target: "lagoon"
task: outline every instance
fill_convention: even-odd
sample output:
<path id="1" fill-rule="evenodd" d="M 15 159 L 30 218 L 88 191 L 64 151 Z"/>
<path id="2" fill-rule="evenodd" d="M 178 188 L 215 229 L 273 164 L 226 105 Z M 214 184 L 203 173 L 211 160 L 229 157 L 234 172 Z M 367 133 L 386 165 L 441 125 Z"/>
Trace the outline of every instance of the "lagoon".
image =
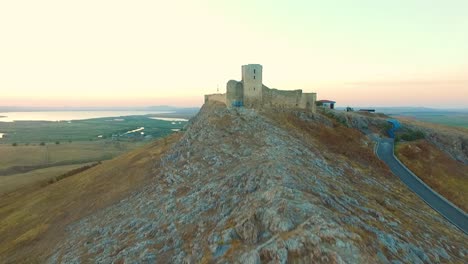
<path id="1" fill-rule="evenodd" d="M 59 121 L 80 120 L 96 118 L 111 117 L 134 116 L 132 115 L 163 114 L 171 112 L 153 111 L 35 111 L 33 112 L 10 112 L 0 113 L 0 122 L 27 121 Z"/>
<path id="2" fill-rule="evenodd" d="M 152 119 L 165 121 L 169 121 L 176 122 L 176 121 L 181 122 L 185 122 L 189 121 L 188 119 L 184 118 L 180 118 L 164 117 L 149 117 Z M 175 124 L 174 122 L 173 124 Z"/>

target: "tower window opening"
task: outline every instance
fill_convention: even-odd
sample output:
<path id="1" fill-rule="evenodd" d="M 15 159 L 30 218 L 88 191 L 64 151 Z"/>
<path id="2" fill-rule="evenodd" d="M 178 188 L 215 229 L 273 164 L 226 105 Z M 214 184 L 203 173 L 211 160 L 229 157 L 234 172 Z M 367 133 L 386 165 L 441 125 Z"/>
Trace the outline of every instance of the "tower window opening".
<path id="1" fill-rule="evenodd" d="M 256 72 L 255 68 L 253 71 L 254 75 Z"/>
<path id="2" fill-rule="evenodd" d="M 255 75 L 253 76 L 254 78 L 252 79 L 255 79 Z"/>

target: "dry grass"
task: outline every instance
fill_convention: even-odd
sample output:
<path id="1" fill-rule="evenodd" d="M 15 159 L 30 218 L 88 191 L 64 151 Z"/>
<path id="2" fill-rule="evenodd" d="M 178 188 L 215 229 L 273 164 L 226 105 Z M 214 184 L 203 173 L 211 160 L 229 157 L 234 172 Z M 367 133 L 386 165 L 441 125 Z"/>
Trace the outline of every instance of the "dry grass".
<path id="1" fill-rule="evenodd" d="M 404 124 L 408 125 L 412 125 L 424 128 L 433 129 L 442 132 L 454 134 L 462 134 L 466 135 L 468 132 L 468 128 L 451 126 L 440 124 L 425 122 L 417 120 L 414 118 L 403 116 L 398 116 L 397 118 Z"/>
<path id="2" fill-rule="evenodd" d="M 362 166 L 366 167 L 370 166 L 380 168 L 385 167 L 381 161 L 373 154 L 373 146 L 364 144 L 365 140 L 365 136 L 356 129 L 346 127 L 333 120 L 334 124 L 334 127 L 329 127 L 319 122 L 307 122 L 298 118 L 293 112 L 280 112 L 278 113 L 266 113 L 270 118 L 275 121 L 278 126 L 286 128 L 300 139 L 306 145 L 313 146 L 317 145 L 326 147 L 326 152 L 336 155 L 341 155 L 349 159 L 357 162 Z M 314 144 L 315 141 L 319 144 Z"/>
<path id="3" fill-rule="evenodd" d="M 3 195 L 15 196 L 15 193 L 10 193 L 17 190 L 27 188 L 37 189 L 46 184 L 48 180 L 59 176 L 67 172 L 78 168 L 87 165 L 88 164 L 81 164 L 58 166 L 36 170 L 25 173 L 21 173 L 12 175 L 4 176 L 0 176 L 0 201 L 4 199 Z"/>
<path id="4" fill-rule="evenodd" d="M 374 155 L 372 144 L 365 145 L 365 136 L 355 129 L 345 127 L 336 121 L 332 127 L 324 126 L 320 121 L 303 121 L 290 112 L 266 114 L 279 125 L 287 129 L 304 143 L 304 147 L 308 147 L 313 151 L 320 149 L 319 153 L 331 162 L 336 162 L 343 159 L 336 157 L 341 156 L 345 161 L 355 169 L 346 171 L 346 180 L 352 181 L 354 186 L 359 188 L 359 192 L 366 196 L 371 201 L 364 206 L 382 213 L 387 218 L 399 219 L 401 226 L 415 234 L 421 233 L 421 226 L 415 224 L 413 219 L 407 216 L 412 214 L 411 210 L 417 210 L 413 205 L 417 204 L 419 210 L 424 210 L 435 217 L 439 214 L 431 209 L 426 204 L 422 203 L 416 195 L 408 190 L 397 177 L 393 176 L 387 166 Z M 382 193 L 382 186 L 363 184 L 358 187 L 362 181 L 360 172 L 371 176 L 372 179 L 392 185 L 392 193 L 384 196 L 391 201 L 398 201 L 409 206 L 403 210 L 397 205 L 385 203 Z M 375 241 L 375 235 L 365 230 L 360 226 L 345 225 L 345 228 L 360 235 L 366 248 L 372 248 Z M 450 227 L 440 225 L 432 226 L 440 235 L 446 235 L 453 232 Z M 382 225 L 379 221 L 372 221 L 367 223 L 376 226 Z M 336 193 L 337 197 L 341 194 Z M 363 214 L 366 212 L 359 212 Z"/>
<path id="5" fill-rule="evenodd" d="M 425 140 L 417 140 L 419 141 L 401 143 L 396 146 L 396 155 L 404 164 L 427 184 L 466 212 L 468 211 L 468 182 L 468 166 L 454 160 L 430 143 Z"/>
<path id="6" fill-rule="evenodd" d="M 10 170 L 14 175 L 20 171 L 15 172 L 13 166 L 45 166 L 57 164 L 64 165 L 75 164 L 101 160 L 109 159 L 141 145 L 140 143 L 120 142 L 98 141 L 90 142 L 78 142 L 55 144 L 49 144 L 45 146 L 33 145 L 26 146 L 22 145 L 16 146 L 0 144 L 0 171 L 8 173 Z M 68 163 L 66 164 L 59 164 L 61 163 Z"/>
<path id="7" fill-rule="evenodd" d="M 165 140 L 159 140 L 140 149 L 130 152 L 85 171 L 44 187 L 31 191 L 30 189 L 18 190 L 15 196 L 3 198 L 0 203 L 0 259 L 6 262 L 17 263 L 30 263 L 43 262 L 50 254 L 55 245 L 64 235 L 64 229 L 66 225 L 99 209 L 110 205 L 120 200 L 152 179 L 151 171 L 155 161 L 180 138 L 181 134 L 174 134 Z"/>

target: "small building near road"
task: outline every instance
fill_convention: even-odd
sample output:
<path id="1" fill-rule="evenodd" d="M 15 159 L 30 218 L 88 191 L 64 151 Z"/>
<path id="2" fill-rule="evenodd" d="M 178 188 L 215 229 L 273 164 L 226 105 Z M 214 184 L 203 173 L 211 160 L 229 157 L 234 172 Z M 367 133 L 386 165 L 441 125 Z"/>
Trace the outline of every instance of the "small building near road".
<path id="1" fill-rule="evenodd" d="M 318 100 L 317 103 L 323 107 L 327 108 L 334 109 L 334 106 L 336 102 L 335 101 L 327 100 Z"/>

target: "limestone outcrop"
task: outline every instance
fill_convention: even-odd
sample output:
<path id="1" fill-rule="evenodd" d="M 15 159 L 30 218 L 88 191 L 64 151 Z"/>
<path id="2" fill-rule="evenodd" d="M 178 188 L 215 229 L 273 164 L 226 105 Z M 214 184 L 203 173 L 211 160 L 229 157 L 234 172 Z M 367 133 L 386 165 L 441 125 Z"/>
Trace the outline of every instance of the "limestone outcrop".
<path id="1" fill-rule="evenodd" d="M 372 153 L 372 143 L 356 130 L 342 126 L 338 127 L 326 116 L 301 110 L 228 108 L 222 103 L 208 102 L 191 122 L 183 137 L 170 152 L 153 165 L 153 184 L 101 212 L 85 218 L 69 226 L 66 240 L 57 247 L 48 262 L 76 263 L 80 262 L 113 263 L 294 263 L 405 263 L 468 262 L 467 237 L 436 213 L 401 184 Z M 332 147 L 330 141 L 345 145 Z"/>

